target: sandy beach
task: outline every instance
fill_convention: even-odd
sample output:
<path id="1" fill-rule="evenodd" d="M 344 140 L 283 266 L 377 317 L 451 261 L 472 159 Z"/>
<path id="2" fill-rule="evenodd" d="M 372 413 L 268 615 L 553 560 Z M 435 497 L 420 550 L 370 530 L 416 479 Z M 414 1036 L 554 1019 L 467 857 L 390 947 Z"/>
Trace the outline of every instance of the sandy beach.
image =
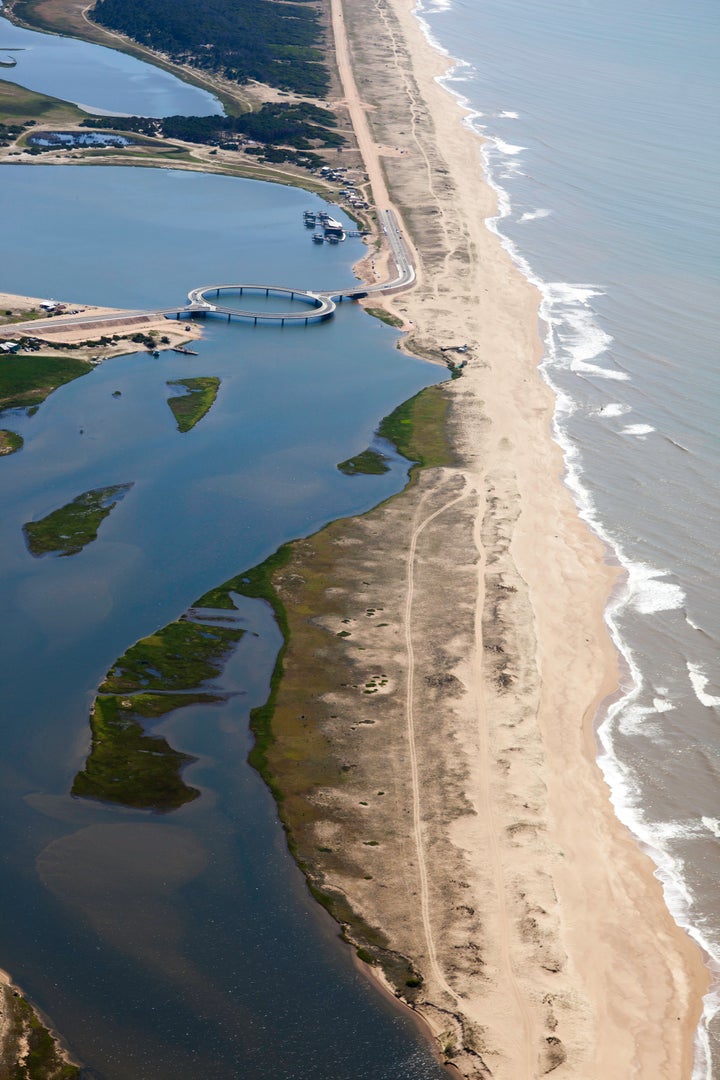
<path id="1" fill-rule="evenodd" d="M 373 962 L 366 969 L 423 1017 L 448 1065 L 467 1079 L 532 1080 L 550 1073 L 559 1080 L 691 1080 L 693 1039 L 709 979 L 701 954 L 669 915 L 651 862 L 616 818 L 596 760 L 595 716 L 619 686 L 618 660 L 604 621 L 604 608 L 620 577 L 599 540 L 584 525 L 563 479 L 563 457 L 550 432 L 555 399 L 540 376 L 539 297 L 485 223 L 496 211 L 496 195 L 483 179 L 480 142 L 463 124 L 462 110 L 438 82 L 450 62 L 428 44 L 407 0 L 331 1 L 339 75 L 377 207 L 394 209 L 415 260 L 418 282 L 411 291 L 373 300 L 403 320 L 407 349 L 442 365 L 447 348 L 468 344 L 462 377 L 444 385 L 453 462 L 424 469 L 403 494 L 362 517 L 336 523 L 293 548 L 290 562 L 273 578 L 290 620 L 291 636 L 276 708 L 271 768 L 298 859 L 314 886 L 331 899 L 348 935 Z M 161 331 L 175 343 L 198 335 L 197 327 L 119 311 L 117 324 L 98 323 L 96 335 Z M 87 330 L 64 328 L 61 318 L 0 326 L 0 339 L 23 333 L 70 343 L 87 340 Z M 363 275 L 383 277 L 387 257 L 375 252 L 364 259 Z M 41 301 L 0 294 L 0 309 L 30 310 Z M 91 351 L 94 357 L 130 351 L 125 341 Z"/>
<path id="2" fill-rule="evenodd" d="M 387 302 L 411 329 L 406 345 L 419 354 L 441 361 L 440 348 L 467 342 L 468 366 L 448 387 L 451 438 L 458 465 L 427 470 L 403 495 L 366 516 L 296 545 L 290 565 L 274 581 L 291 614 L 291 643 L 276 713 L 277 751 L 271 768 L 281 770 L 283 752 L 299 753 L 298 710 L 309 713 L 345 774 L 343 782 L 292 789 L 291 772 L 274 774 L 290 793 L 284 813 L 313 883 L 357 914 L 367 930 L 350 938 L 382 941 L 378 954 L 403 956 L 417 977 L 395 987 L 430 1024 L 447 1059 L 463 1076 L 526 1080 L 547 1074 L 587 1080 L 691 1078 L 693 1037 L 708 979 L 700 953 L 669 916 L 651 863 L 616 818 L 598 767 L 593 722 L 599 706 L 617 690 L 619 671 L 602 613 L 618 576 L 598 539 L 582 523 L 563 478 L 563 457 L 550 436 L 554 399 L 539 375 L 538 297 L 484 222 L 496 212 L 494 192 L 482 181 L 480 143 L 463 125 L 461 109 L 437 82 L 450 63 L 428 44 L 406 0 L 333 7 L 339 68 L 378 207 L 393 206 L 416 253 L 419 285 Z M 308 695 L 308 639 L 323 665 L 326 689 L 316 700 Z M 335 583 L 317 594 L 319 566 Z"/>

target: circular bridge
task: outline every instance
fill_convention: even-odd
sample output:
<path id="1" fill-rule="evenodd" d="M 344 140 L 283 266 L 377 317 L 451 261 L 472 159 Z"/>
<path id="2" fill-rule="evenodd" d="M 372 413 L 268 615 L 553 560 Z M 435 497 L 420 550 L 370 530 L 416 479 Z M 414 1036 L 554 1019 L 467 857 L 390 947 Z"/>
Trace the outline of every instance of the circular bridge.
<path id="1" fill-rule="evenodd" d="M 216 314 L 226 316 L 229 322 L 232 318 L 251 321 L 255 324 L 260 322 L 285 324 L 289 323 L 307 325 L 311 322 L 321 321 L 331 318 L 337 306 L 329 294 L 312 292 L 280 286 L 270 285 L 229 283 L 231 284 L 208 285 L 195 288 L 188 293 L 188 306 L 177 313 L 178 317 L 183 314 L 194 315 Z M 300 302 L 312 310 L 252 310 L 252 300 L 255 296 L 287 298 L 291 303 Z M 221 298 L 222 293 L 233 293 L 243 297 L 248 296 L 250 300 L 248 309 L 223 305 Z"/>

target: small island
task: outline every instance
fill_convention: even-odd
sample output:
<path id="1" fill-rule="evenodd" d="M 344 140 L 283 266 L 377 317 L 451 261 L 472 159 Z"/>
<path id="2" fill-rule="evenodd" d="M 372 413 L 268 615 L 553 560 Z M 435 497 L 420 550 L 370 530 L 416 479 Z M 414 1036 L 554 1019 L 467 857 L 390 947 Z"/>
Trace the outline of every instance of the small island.
<path id="1" fill-rule="evenodd" d="M 29 522 L 22 526 L 28 547 L 34 557 L 52 554 L 67 556 L 79 553 L 83 548 L 96 539 L 99 527 L 115 506 L 133 486 L 133 482 L 90 490 L 82 494 L 69 503 L 36 522 Z"/>
<path id="2" fill-rule="evenodd" d="M 183 387 L 187 392 L 172 396 L 168 399 L 168 403 L 176 419 L 178 430 L 183 433 L 192 429 L 207 413 L 213 405 L 216 399 L 220 383 L 220 379 L 216 377 L 190 377 L 166 382 L 169 387 Z"/>
<path id="3" fill-rule="evenodd" d="M 0 456 L 8 456 L 20 450 L 24 444 L 23 438 L 15 432 L 5 429 L 0 429 Z"/>
<path id="4" fill-rule="evenodd" d="M 181 772 L 194 758 L 171 747 L 163 737 L 146 734 L 143 721 L 156 720 L 180 708 L 198 704 L 210 704 L 226 700 L 227 694 L 199 690 L 201 686 L 219 675 L 227 656 L 245 633 L 242 628 L 203 624 L 183 618 L 136 642 L 111 668 L 100 687 L 91 711 L 92 744 L 85 768 L 76 775 L 71 791 L 74 796 L 121 804 L 133 808 L 169 812 L 199 797 L 200 791 L 183 783 Z"/>
<path id="5" fill-rule="evenodd" d="M 356 475 L 361 474 L 380 475 L 388 472 L 390 467 L 387 463 L 387 457 L 378 451 L 371 448 L 368 448 L 360 453 L 338 464 L 337 469 L 346 475 Z"/>
<path id="6" fill-rule="evenodd" d="M 155 719 L 184 706 L 223 700 L 221 696 L 206 694 L 166 695 L 152 694 L 137 694 L 130 697 L 114 696 L 98 696 L 94 702 L 90 719 L 92 738 L 91 750 L 84 769 L 76 775 L 71 790 L 73 796 L 120 804 L 139 809 L 151 809 L 157 812 L 171 811 L 199 797 L 199 790 L 185 784 L 180 774 L 183 767 L 195 760 L 192 756 L 173 749 L 163 737 L 145 734 L 142 719 Z"/>

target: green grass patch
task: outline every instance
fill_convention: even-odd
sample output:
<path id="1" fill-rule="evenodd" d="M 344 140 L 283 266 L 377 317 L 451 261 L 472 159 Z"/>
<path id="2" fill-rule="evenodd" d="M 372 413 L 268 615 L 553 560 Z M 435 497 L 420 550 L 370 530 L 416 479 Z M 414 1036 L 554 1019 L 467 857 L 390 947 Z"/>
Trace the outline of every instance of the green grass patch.
<path id="1" fill-rule="evenodd" d="M 370 315 L 376 318 L 394 328 L 399 328 L 403 327 L 404 323 L 402 319 L 382 308 L 368 307 L 364 310 Z"/>
<path id="2" fill-rule="evenodd" d="M 87 361 L 76 358 L 34 356 L 30 357 L 7 356 L 0 358 L 0 411 L 11 408 L 36 406 L 58 387 L 88 373 L 92 368 L 92 364 Z"/>
<path id="3" fill-rule="evenodd" d="M 0 429 L 0 456 L 6 456 L 16 452 L 21 449 L 24 444 L 23 438 L 18 434 L 6 429 Z"/>
<path id="4" fill-rule="evenodd" d="M 79 553 L 88 544 L 96 539 L 99 527 L 117 503 L 133 487 L 132 482 L 91 490 L 80 495 L 70 503 L 58 509 L 39 521 L 26 523 L 23 528 L 28 548 L 33 556 L 38 557 L 51 553 L 67 556 Z"/>
<path id="5" fill-rule="evenodd" d="M 389 467 L 386 456 L 375 450 L 368 448 L 357 455 L 342 462 L 337 465 L 338 470 L 347 475 L 367 474 L 374 475 L 380 475 L 389 472 Z"/>
<path id="6" fill-rule="evenodd" d="M 114 695 L 96 698 L 90 720 L 92 736 L 91 750 L 84 769 L 76 775 L 70 792 L 75 796 L 116 803 L 136 808 L 167 812 L 199 797 L 200 791 L 183 783 L 181 769 L 195 759 L 172 748 L 163 737 L 146 734 L 140 718 L 156 718 L 184 706 L 221 700 L 219 695 L 200 694 L 156 695 L 143 694 L 126 697 Z"/>
<path id="7" fill-rule="evenodd" d="M 220 383 L 220 379 L 216 377 L 196 377 L 169 381 L 167 385 L 172 387 L 179 386 L 184 388 L 189 392 L 168 398 L 168 403 L 175 417 L 179 431 L 186 432 L 192 429 L 207 413 L 215 402 Z"/>
<path id="8" fill-rule="evenodd" d="M 0 120 L 16 123 L 25 123 L 39 120 L 56 124 L 78 123 L 88 115 L 74 105 L 55 98 L 35 92 L 10 82 L 0 80 Z"/>
<path id="9" fill-rule="evenodd" d="M 442 385 L 427 387 L 398 407 L 380 422 L 377 434 L 392 443 L 399 453 L 422 468 L 442 466 L 455 464 L 455 459 L 450 446 L 446 429 L 449 401 Z"/>
<path id="10" fill-rule="evenodd" d="M 193 690 L 217 676 L 221 670 L 227 655 L 244 634 L 244 629 L 201 624 L 182 619 L 171 623 L 130 647 L 109 671 L 100 687 L 100 693 L 120 693 L 150 691 Z"/>

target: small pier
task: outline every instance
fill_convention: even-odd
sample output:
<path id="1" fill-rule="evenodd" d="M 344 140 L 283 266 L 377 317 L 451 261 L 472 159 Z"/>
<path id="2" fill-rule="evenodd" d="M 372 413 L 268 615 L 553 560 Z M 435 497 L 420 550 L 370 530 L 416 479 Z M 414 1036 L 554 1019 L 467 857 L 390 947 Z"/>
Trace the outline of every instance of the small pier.
<path id="1" fill-rule="evenodd" d="M 331 217 L 326 211 L 305 211 L 303 215 L 304 224 L 306 228 L 313 228 L 317 230 L 313 235 L 313 242 L 320 243 L 324 240 L 334 243 L 345 241 L 347 235 L 341 222 Z"/>

